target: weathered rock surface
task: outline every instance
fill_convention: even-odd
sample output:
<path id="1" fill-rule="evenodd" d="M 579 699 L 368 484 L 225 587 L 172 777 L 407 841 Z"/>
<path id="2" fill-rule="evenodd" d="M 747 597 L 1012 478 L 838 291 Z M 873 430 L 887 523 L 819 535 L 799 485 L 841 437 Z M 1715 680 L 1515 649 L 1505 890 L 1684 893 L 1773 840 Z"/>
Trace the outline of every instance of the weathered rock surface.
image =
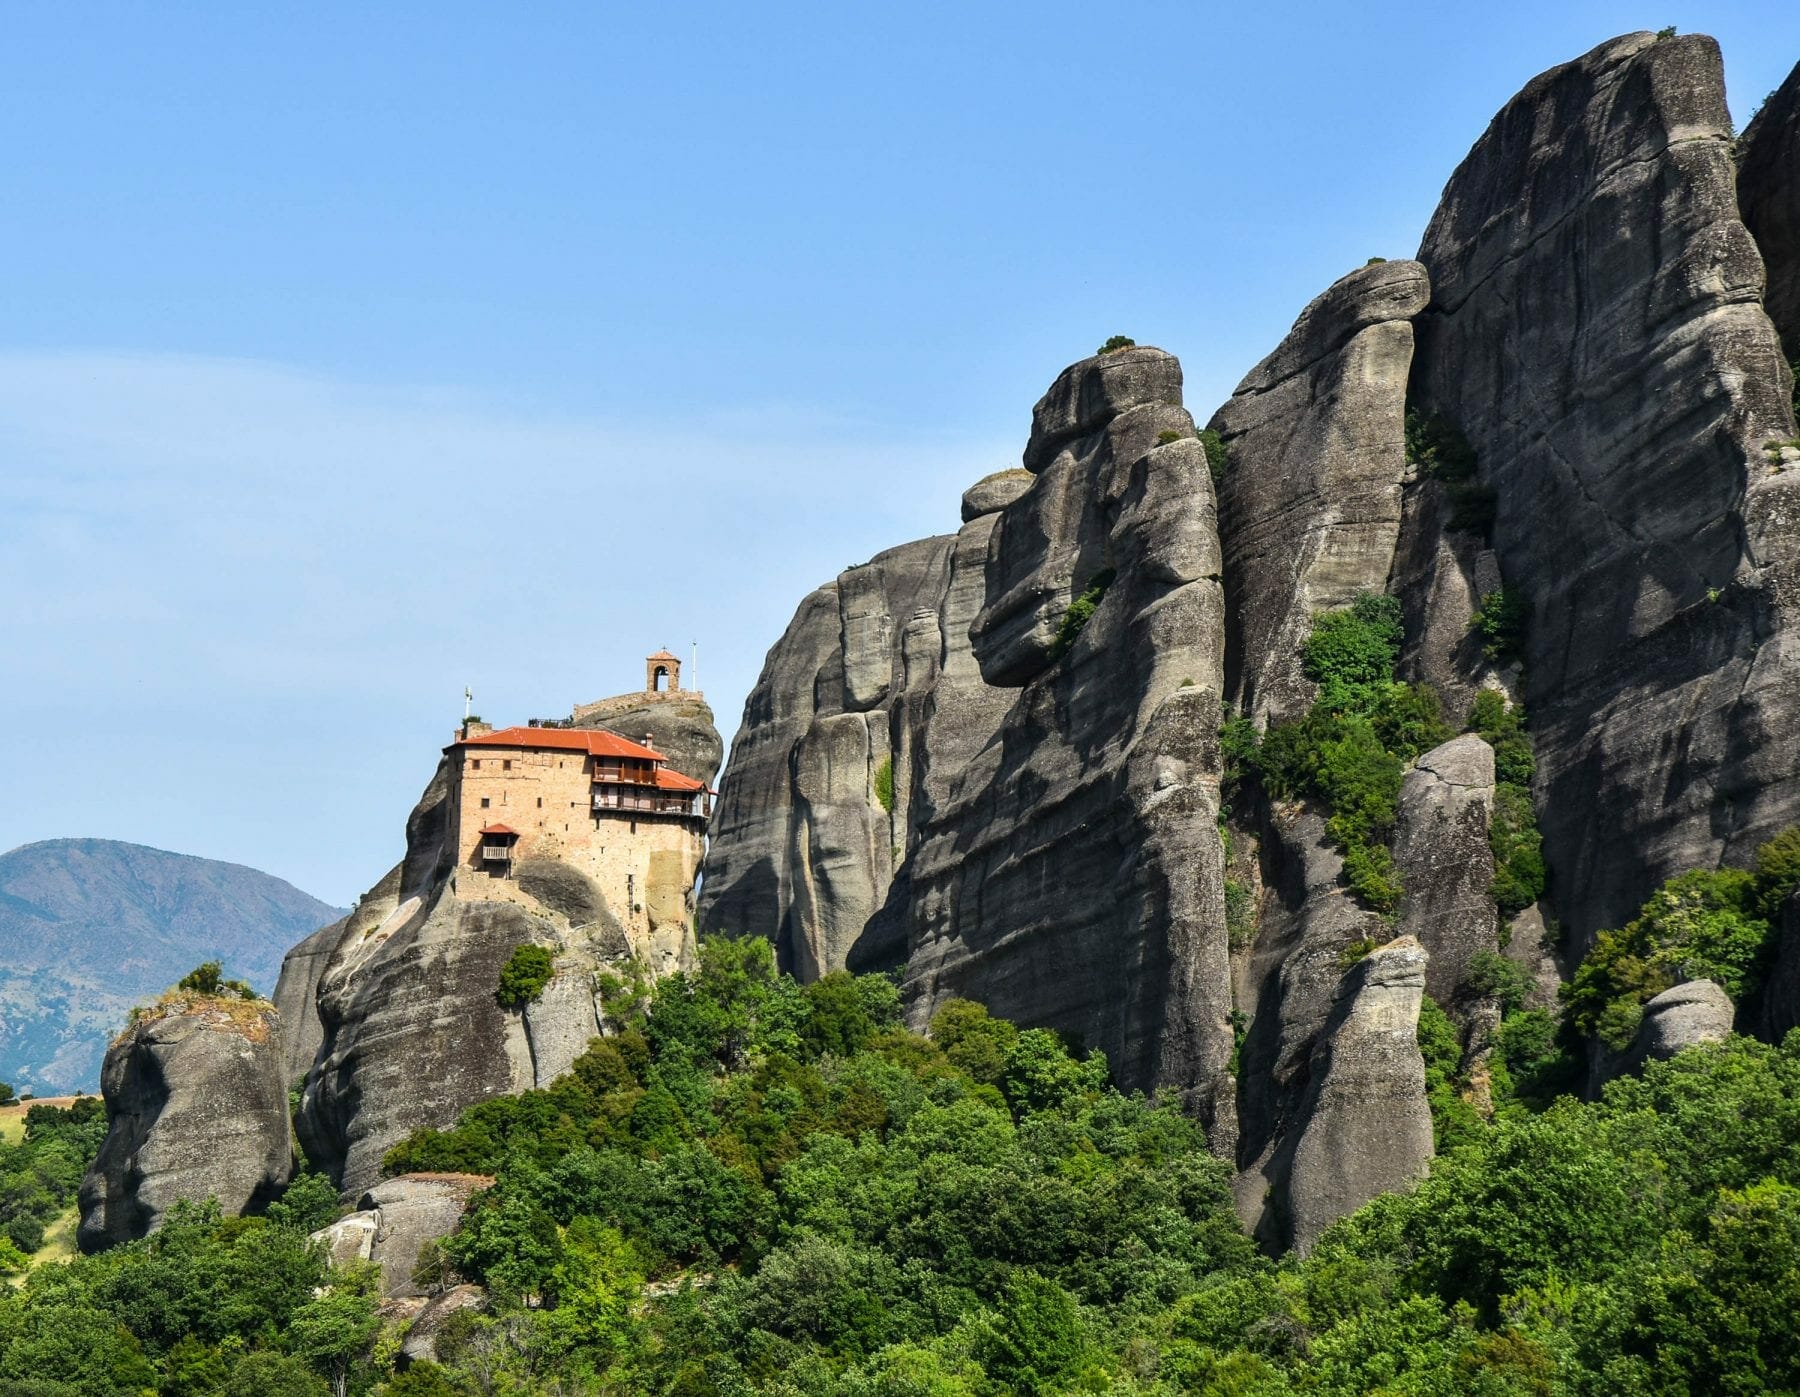
<path id="1" fill-rule="evenodd" d="M 1418 254 L 1431 276 L 1433 303 L 1420 321 L 1415 391 L 1463 429 L 1478 452 L 1480 481 L 1497 492 L 1493 537 L 1502 575 L 1529 602 L 1526 667 L 1539 759 L 1538 802 L 1561 915 L 1580 936 L 1623 921 L 1666 875 L 1735 858 L 1800 814 L 1800 777 L 1782 739 L 1800 717 L 1800 647 L 1794 639 L 1800 471 L 1769 458 L 1762 444 L 1793 435 L 1780 348 L 1761 306 L 1762 260 L 1738 216 L 1720 59 L 1711 39 L 1641 34 L 1615 40 L 1532 81 L 1498 116 L 1450 180 Z"/>
<path id="2" fill-rule="evenodd" d="M 1282 344 L 1250 372 L 1209 424 L 1227 444 L 1229 464 L 1220 491 L 1229 633 L 1227 697 L 1238 711 L 1262 723 L 1295 718 L 1310 705 L 1314 687 L 1301 670 L 1301 651 L 1316 612 L 1346 605 L 1362 592 L 1382 592 L 1387 582 L 1401 520 L 1405 399 L 1414 346 L 1411 319 L 1426 307 L 1430 289 L 1424 267 L 1415 261 L 1368 265 L 1342 278 L 1305 309 Z"/>
<path id="3" fill-rule="evenodd" d="M 89 1252 L 148 1235 L 177 1201 L 215 1198 L 228 1217 L 261 1207 L 286 1183 L 292 1166 L 286 1085 L 276 1011 L 268 1004 L 194 996 L 144 1015 L 115 1041 L 106 1055 L 102 1083 L 109 1121 L 108 1133 L 80 1188 L 79 1246 Z"/>
<path id="4" fill-rule="evenodd" d="M 989 685 L 1022 684 L 997 736 L 968 763 L 926 822 L 909 865 L 910 932 L 905 989 L 915 1024 L 951 995 L 979 999 L 1000 1015 L 1064 1030 L 1107 1053 L 1121 1082 L 1182 1089 L 1228 1153 L 1232 1136 L 1230 1003 L 1218 819 L 1218 697 L 1222 680 L 1222 604 L 1215 514 L 1205 454 L 1179 401 L 1180 367 L 1160 350 L 1140 349 L 1086 360 L 1065 371 L 1038 406 L 1025 462 L 1037 474 L 1031 488 L 1001 511 L 987 555 L 984 605 L 971 630 L 975 659 Z M 1071 599 L 1108 568 L 1115 574 L 1091 619 L 1059 656 L 1056 638 Z"/>
<path id="5" fill-rule="evenodd" d="M 1287 1184 L 1293 1148 L 1302 1128 L 1315 1046 L 1329 1016 L 1344 973 L 1343 956 L 1349 947 L 1387 936 L 1381 917 L 1360 905 L 1343 884 L 1343 855 L 1326 837 L 1324 815 L 1310 808 L 1271 811 L 1260 842 L 1265 889 L 1254 945 L 1237 963 L 1234 1002 L 1250 1019 L 1240 1053 L 1237 1096 L 1239 1135 L 1237 1158 L 1241 1172 L 1234 1188 L 1239 1214 L 1247 1229 L 1272 1246 L 1285 1245 L 1288 1231 Z"/>
<path id="6" fill-rule="evenodd" d="M 1680 1051 L 1702 1043 L 1722 1040 L 1733 1031 L 1735 1007 L 1723 988 L 1711 980 L 1693 980 L 1674 986 L 1651 999 L 1645 1006 L 1638 1033 L 1611 1076 L 1639 1071 L 1646 1062 L 1666 1060 Z"/>
<path id="7" fill-rule="evenodd" d="M 1761 251 L 1766 270 L 1765 308 L 1781 336 L 1790 360 L 1800 360 L 1800 67 L 1798 63 L 1780 87 L 1769 97 L 1741 137 L 1737 187 L 1743 220 Z"/>
<path id="8" fill-rule="evenodd" d="M 1022 467 L 998 472 L 985 478 L 969 488 L 962 497 L 961 512 L 962 522 L 967 523 L 985 515 L 996 513 L 1014 500 L 1030 486 L 1032 479 L 1031 473 Z"/>
<path id="9" fill-rule="evenodd" d="M 846 965 L 891 963 L 904 954 L 905 922 L 893 909 L 895 875 L 920 822 L 941 798 L 947 779 L 989 739 L 1011 696 L 986 689 L 969 654 L 968 626 L 978 606 L 994 500 L 1017 491 L 1002 478 L 996 492 L 981 483 L 969 495 L 986 494 L 982 509 L 958 533 L 889 549 L 809 597 L 769 656 L 749 699 L 712 825 L 699 913 L 702 930 L 771 935 L 785 966 L 808 978 Z"/>
<path id="10" fill-rule="evenodd" d="M 1426 991 L 1443 1006 L 1451 1006 L 1475 955 L 1498 951 L 1497 914 L 1490 890 L 1496 868 L 1488 841 L 1494 798 L 1494 750 L 1479 736 L 1466 734 L 1421 755 L 1403 782 L 1392 850 L 1404 883 L 1397 934 L 1414 938 L 1429 952 Z"/>
<path id="11" fill-rule="evenodd" d="M 1382 1193 L 1403 1188 L 1424 1174 L 1434 1151 L 1432 1123 L 1425 1095 L 1424 1066 L 1416 1037 L 1429 957 L 1412 938 L 1400 938 L 1370 953 L 1343 976 L 1331 1014 L 1314 1048 L 1309 1092 L 1287 1186 L 1292 1246 L 1304 1255 L 1327 1226 Z"/>
<path id="12" fill-rule="evenodd" d="M 325 1244 L 334 1265 L 372 1261 L 381 1267 L 381 1292 L 388 1297 L 412 1297 L 426 1292 L 412 1280 L 425 1244 L 448 1236 L 457 1226 L 475 1192 L 492 1185 L 492 1177 L 480 1175 L 423 1173 L 398 1176 L 378 1183 L 359 1199 L 357 1210 L 314 1235 Z"/>

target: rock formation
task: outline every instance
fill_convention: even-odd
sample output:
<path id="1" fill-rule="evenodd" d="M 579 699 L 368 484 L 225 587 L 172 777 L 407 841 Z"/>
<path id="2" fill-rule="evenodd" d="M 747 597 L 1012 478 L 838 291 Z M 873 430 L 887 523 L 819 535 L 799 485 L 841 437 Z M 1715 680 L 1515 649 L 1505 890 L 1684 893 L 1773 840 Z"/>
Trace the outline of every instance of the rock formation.
<path id="1" fill-rule="evenodd" d="M 109 1123 L 107 1135 L 80 1188 L 79 1246 L 89 1252 L 148 1235 L 176 1202 L 216 1199 L 227 1217 L 258 1209 L 286 1184 L 292 1165 L 287 1093 L 276 1012 L 268 1002 L 191 995 L 170 997 L 143 1013 L 116 1039 L 106 1054 L 102 1083 Z"/>
<path id="2" fill-rule="evenodd" d="M 1406 389 L 1413 356 L 1412 320 L 1429 300 L 1429 283 L 1419 262 L 1375 263 L 1344 276 L 1305 309 L 1282 344 L 1250 372 L 1210 423 L 1227 446 L 1229 465 L 1219 491 L 1230 640 L 1227 697 L 1237 710 L 1259 722 L 1297 718 L 1311 702 L 1313 687 L 1301 671 L 1301 651 L 1316 612 L 1347 605 L 1360 593 L 1384 590 L 1400 526 Z"/>
<path id="3" fill-rule="evenodd" d="M 1783 84 L 1769 96 L 1741 137 L 1737 189 L 1743 220 L 1761 251 L 1766 269 L 1765 307 L 1782 338 L 1789 360 L 1800 361 L 1800 65 L 1796 65 Z"/>
<path id="4" fill-rule="evenodd" d="M 1501 945 L 1492 885 L 1493 751 L 1471 735 L 1426 752 L 1405 777 L 1391 852 L 1407 888 L 1394 923 L 1356 900 L 1318 803 L 1249 794 L 1221 826 L 1219 722 L 1230 704 L 1262 725 L 1299 716 L 1314 699 L 1301 651 L 1316 613 L 1383 589 L 1400 599 L 1408 633 L 1399 674 L 1437 689 L 1454 724 L 1482 687 L 1499 687 L 1530 711 L 1549 893 L 1516 921 L 1507 951 L 1531 976 L 1533 1005 L 1553 1004 L 1558 964 L 1544 927 L 1561 923 L 1575 955 L 1597 928 L 1622 924 L 1667 875 L 1736 861 L 1799 815 L 1800 461 L 1777 322 L 1793 338 L 1796 75 L 1746 134 L 1737 187 L 1717 49 L 1705 38 L 1633 34 L 1540 76 L 1507 104 L 1450 180 L 1415 261 L 1373 263 L 1334 282 L 1211 419 L 1226 452 L 1219 494 L 1172 355 L 1136 346 L 1072 364 L 1036 405 L 1021 466 L 980 480 L 963 495 L 959 531 L 890 548 L 805 597 L 763 666 L 723 775 L 697 914 L 703 932 L 770 936 L 784 966 L 806 979 L 840 968 L 898 968 L 915 1027 L 952 995 L 1104 1050 L 1121 1085 L 1174 1090 L 1238 1167 L 1240 1211 L 1265 1240 L 1308 1246 L 1335 1216 L 1418 1175 L 1432 1143 L 1414 1027 L 1425 991 L 1458 1013 L 1472 1080 L 1499 1013 L 1460 994 L 1473 957 Z M 288 1064 L 311 1063 L 301 1124 L 306 1145 L 354 1197 L 373 1182 L 390 1144 L 484 1096 L 548 1081 L 599 1027 L 593 972 L 641 950 L 596 888 L 553 860 L 519 865 L 516 897 L 498 904 L 459 897 L 441 773 L 409 824 L 408 858 L 342 922 L 295 948 L 280 993 L 293 1008 Z M 686 697 L 588 705 L 572 716 L 657 743 L 703 781 L 719 759 L 709 715 Z M 558 975 L 523 1012 L 494 1002 L 497 967 L 522 940 L 552 949 Z M 1646 1017 L 1645 1055 L 1720 1019 L 1708 990 L 1686 985 Z M 1470 626 L 1487 595 L 1503 591 L 1526 606 L 1522 653 L 1485 648 Z M 1463 433 L 1474 451 L 1457 476 L 1407 455 L 1412 425 Z M 1753 1016 L 1788 1023 L 1772 993 Z M 1227 857 L 1238 921 L 1225 918 Z"/>
<path id="5" fill-rule="evenodd" d="M 1715 982 L 1703 979 L 1685 982 L 1660 993 L 1645 1004 L 1642 1021 L 1633 1042 L 1607 1075 L 1614 1076 L 1639 1071 L 1646 1062 L 1666 1060 L 1684 1049 L 1703 1043 L 1720 1041 L 1732 1032 L 1736 1009 L 1726 992 Z"/>
<path id="6" fill-rule="evenodd" d="M 915 1024 L 951 995 L 979 999 L 997 1013 L 1059 1028 L 1106 1052 L 1122 1082 L 1180 1088 L 1222 1145 L 1231 1138 L 1229 979 L 1223 930 L 1222 852 L 1217 831 L 1223 622 L 1216 521 L 1206 455 L 1180 402 L 1180 365 L 1157 349 L 1133 349 L 1080 362 L 1064 372 L 1036 408 L 1025 463 L 1036 479 L 999 514 L 987 555 L 984 604 L 970 631 L 981 676 L 991 686 L 1021 685 L 998 734 L 953 781 L 941 806 L 923 823 L 910 874 L 906 992 Z M 1078 631 L 1070 624 L 1072 604 L 1085 594 L 1092 616 Z"/>
<path id="7" fill-rule="evenodd" d="M 963 499 L 967 521 L 956 535 L 928 539 L 885 551 L 808 597 L 769 656 L 748 701 L 714 820 L 699 913 L 702 931 L 765 934 L 776 942 L 783 965 L 807 977 L 856 964 L 890 963 L 904 955 L 904 921 L 880 915 L 919 824 L 944 797 L 949 779 L 989 740 L 1010 697 L 985 688 L 970 653 L 968 627 L 981 601 L 984 563 L 997 509 L 1019 490 L 1017 479 L 1006 472 L 974 486 Z"/>
<path id="8" fill-rule="evenodd" d="M 481 1175 L 424 1173 L 403 1175 L 383 1181 L 364 1193 L 355 1210 L 315 1235 L 326 1247 L 335 1266 L 360 1261 L 380 1265 L 382 1294 L 389 1297 L 412 1297 L 426 1292 L 413 1278 L 426 1243 L 448 1236 L 457 1227 L 474 1193 L 493 1184 L 491 1177 Z"/>
<path id="9" fill-rule="evenodd" d="M 1327 1226 L 1381 1193 L 1401 1188 L 1423 1175 L 1433 1154 L 1433 1130 L 1424 1090 L 1424 1065 L 1416 1035 L 1429 958 L 1417 942 L 1405 936 L 1371 952 L 1342 977 L 1331 1012 L 1313 1051 L 1312 1085 L 1300 1117 L 1304 1123 L 1295 1144 L 1287 1190 L 1291 1246 L 1304 1255 Z"/>
<path id="10" fill-rule="evenodd" d="M 1779 738 L 1800 717 L 1800 648 L 1792 637 L 1800 469 L 1765 452 L 1765 442 L 1794 435 L 1779 347 L 1761 304 L 1762 262 L 1738 215 L 1720 59 L 1711 39 L 1642 34 L 1620 38 L 1532 81 L 1497 117 L 1449 182 L 1418 253 L 1430 273 L 1433 303 L 1421 319 L 1415 392 L 1464 431 L 1478 453 L 1480 482 L 1495 492 L 1494 543 L 1507 588 L 1529 601 L 1525 670 L 1539 756 L 1538 801 L 1560 914 L 1581 934 L 1621 922 L 1669 873 L 1744 858 L 1757 842 L 1800 816 L 1800 776 Z"/>
<path id="11" fill-rule="evenodd" d="M 1405 881 L 1397 931 L 1418 941 L 1430 955 L 1425 989 L 1440 1005 L 1451 1005 L 1475 955 L 1498 950 L 1498 920 L 1490 889 L 1496 868 L 1488 840 L 1494 797 L 1494 750 L 1480 737 L 1467 733 L 1420 756 L 1403 784 L 1392 852 Z"/>

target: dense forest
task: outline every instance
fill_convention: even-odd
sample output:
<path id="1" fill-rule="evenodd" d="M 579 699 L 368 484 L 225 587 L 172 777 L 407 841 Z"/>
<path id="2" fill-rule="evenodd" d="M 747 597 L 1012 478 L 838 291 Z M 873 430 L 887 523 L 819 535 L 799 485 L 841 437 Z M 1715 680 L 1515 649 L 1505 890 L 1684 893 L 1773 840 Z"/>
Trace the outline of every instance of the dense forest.
<path id="1" fill-rule="evenodd" d="M 420 1263 L 431 1283 L 481 1282 L 489 1304 L 447 1322 L 432 1361 L 405 1362 L 370 1273 L 332 1270 L 307 1235 L 339 1212 L 332 1188 L 306 1173 L 263 1216 L 228 1220 L 211 1207 L 186 1207 L 148 1240 L 29 1272 L 0 1302 L 0 1389 L 10 1396 L 629 1393 L 692 1394 L 1394 1393 L 1765 1392 L 1800 1388 L 1800 1036 L 1777 1047 L 1742 1038 L 1697 1048 L 1608 1086 L 1601 1101 L 1505 1099 L 1490 1122 L 1465 1108 L 1445 1056 L 1441 1015 L 1428 1012 L 1420 1031 L 1445 1128 L 1444 1152 L 1416 1191 L 1383 1197 L 1337 1225 L 1306 1259 L 1262 1257 L 1235 1221 L 1226 1166 L 1175 1108 L 1110 1088 L 1104 1060 L 954 1001 L 922 1036 L 901 1029 L 897 993 L 888 979 L 835 974 L 803 987 L 779 972 L 764 940 L 706 941 L 698 970 L 655 985 L 613 983 L 607 1000 L 618 1027 L 550 1089 L 482 1102 L 448 1132 L 420 1132 L 392 1151 L 388 1167 L 493 1173 L 461 1229 Z M 91 1119 L 42 1107 L 24 1143 L 0 1158 L 9 1189 L 29 1160 L 74 1137 L 93 1148 Z"/>

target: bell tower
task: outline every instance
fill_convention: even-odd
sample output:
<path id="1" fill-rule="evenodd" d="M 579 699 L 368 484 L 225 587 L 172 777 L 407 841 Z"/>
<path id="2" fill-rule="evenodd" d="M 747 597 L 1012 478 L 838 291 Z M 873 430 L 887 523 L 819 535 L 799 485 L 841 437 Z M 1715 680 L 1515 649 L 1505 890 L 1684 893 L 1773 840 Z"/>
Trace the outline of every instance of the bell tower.
<path id="1" fill-rule="evenodd" d="M 646 693 L 668 693 L 679 692 L 681 688 L 680 679 L 681 660 L 666 648 L 648 656 L 646 662 Z"/>

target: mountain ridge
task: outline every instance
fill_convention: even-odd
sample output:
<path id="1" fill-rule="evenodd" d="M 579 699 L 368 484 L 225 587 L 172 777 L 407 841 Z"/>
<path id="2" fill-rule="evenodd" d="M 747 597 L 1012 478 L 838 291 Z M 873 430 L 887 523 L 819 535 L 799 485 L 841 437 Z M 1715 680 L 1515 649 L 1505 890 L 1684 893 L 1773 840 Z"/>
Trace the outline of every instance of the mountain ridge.
<path id="1" fill-rule="evenodd" d="M 200 960 L 218 959 L 260 989 L 271 990 L 287 945 L 344 913 L 272 874 L 244 865 L 124 841 L 82 837 L 36 840 L 0 854 L 0 1079 L 31 1090 L 94 1089 L 104 1048 L 132 1003 L 157 992 Z"/>

